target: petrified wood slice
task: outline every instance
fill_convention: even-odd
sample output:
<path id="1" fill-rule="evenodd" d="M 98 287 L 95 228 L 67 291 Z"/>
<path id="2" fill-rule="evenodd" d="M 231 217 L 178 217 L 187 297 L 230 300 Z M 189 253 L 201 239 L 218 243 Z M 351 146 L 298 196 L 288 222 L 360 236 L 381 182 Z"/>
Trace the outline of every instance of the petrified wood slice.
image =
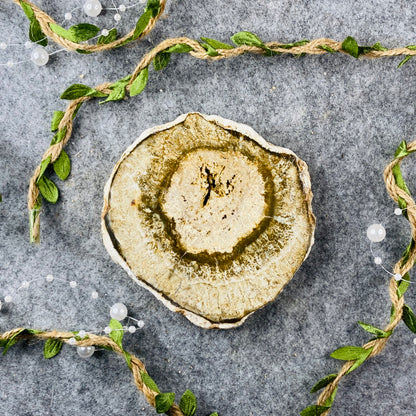
<path id="1" fill-rule="evenodd" d="M 181 116 L 173 122 L 147 130 L 126 151 L 115 167 L 105 188 L 102 227 L 104 243 L 112 258 L 123 267 L 136 282 L 149 290 L 171 310 L 182 313 L 194 324 L 208 328 L 228 328 L 239 325 L 253 312 L 273 300 L 288 282 L 307 256 L 313 242 L 315 222 L 311 207 L 312 195 L 307 165 L 291 151 L 268 143 L 247 126 L 217 117 L 191 113 Z"/>

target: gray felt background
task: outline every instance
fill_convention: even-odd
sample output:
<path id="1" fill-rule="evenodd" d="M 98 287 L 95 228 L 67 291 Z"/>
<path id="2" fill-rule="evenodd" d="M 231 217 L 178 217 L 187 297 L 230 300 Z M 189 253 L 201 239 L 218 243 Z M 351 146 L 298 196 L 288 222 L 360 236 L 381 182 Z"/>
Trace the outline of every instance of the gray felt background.
<path id="1" fill-rule="evenodd" d="M 56 206 L 45 204 L 42 215 L 42 243 L 38 246 L 29 245 L 26 199 L 29 178 L 50 140 L 49 128 L 52 111 L 66 107 L 58 96 L 71 83 L 97 84 L 127 76 L 143 54 L 164 38 L 182 35 L 193 37 L 208 36 L 226 41 L 235 31 L 252 30 L 264 40 L 293 41 L 306 38 L 328 37 L 340 40 L 351 34 L 362 44 L 380 42 L 390 48 L 415 43 L 416 5 L 404 0 L 334 1 L 168 0 L 167 19 L 161 20 L 146 42 L 111 52 L 87 56 L 63 52 L 54 56 L 46 67 L 37 68 L 30 61 L 11 69 L 0 66 L 0 194 L 0 299 L 19 288 L 21 282 L 49 274 L 80 283 L 75 290 L 62 283 L 36 283 L 27 291 L 19 291 L 11 307 L 0 311 L 0 331 L 19 326 L 88 330 L 105 327 L 109 319 L 108 306 L 119 300 L 127 305 L 131 316 L 145 320 L 146 326 L 136 334 L 125 336 L 126 348 L 139 355 L 162 390 L 180 393 L 190 387 L 198 398 L 200 416 L 216 411 L 222 416 L 251 415 L 296 415 L 317 397 L 308 391 L 319 378 L 340 368 L 340 363 L 328 357 L 333 350 L 347 344 L 362 345 L 369 337 L 355 322 L 360 319 L 378 326 L 386 325 L 389 313 L 388 276 L 373 264 L 364 230 L 374 221 L 385 222 L 389 235 L 379 249 L 387 265 L 393 265 L 411 236 L 404 220 L 391 215 L 395 206 L 385 193 L 382 172 L 401 140 L 414 140 L 416 79 L 414 61 L 397 70 L 400 59 L 356 60 L 343 54 L 301 58 L 245 56 L 218 62 L 198 61 L 189 56 L 174 56 L 165 71 L 151 72 L 148 88 L 139 97 L 99 107 L 97 101 L 87 104 L 76 119 L 73 137 L 66 150 L 72 158 L 72 173 L 65 183 L 58 182 L 62 194 Z M 194 326 L 182 316 L 171 313 L 145 290 L 136 286 L 119 266 L 113 264 L 101 241 L 100 225 L 103 185 L 122 152 L 144 129 L 173 120 L 180 114 L 191 111 L 220 115 L 250 125 L 267 140 L 292 149 L 309 164 L 315 198 L 313 204 L 317 220 L 316 243 L 308 259 L 276 301 L 254 314 L 241 328 L 225 331 L 207 331 Z M 88 360 L 80 359 L 73 348 L 66 346 L 54 360 L 42 359 L 42 344 L 15 346 L 0 362 L 0 395 L 2 415 L 155 415 L 154 411 L 136 391 L 127 368 L 115 355 L 103 350 Z M 415 393 L 416 363 L 412 333 L 401 323 L 382 353 L 342 381 L 332 412 L 338 416 L 414 415 L 416 411 Z M 0 40 L 22 44 L 0 52 L 0 63 L 28 57 L 23 45 L 27 38 L 28 23 L 22 11 L 10 1 L 0 1 Z M 82 3 L 74 1 L 35 1 L 60 22 L 65 12 Z M 416 191 L 415 159 L 403 163 L 408 185 Z M 111 13 L 93 20 L 102 27 L 112 25 Z M 126 14 L 122 25 L 126 30 L 134 24 L 134 13 Z M 416 307 L 415 288 L 409 288 L 406 302 Z M 87 20 L 82 13 L 74 13 L 73 23 Z M 101 298 L 92 302 L 90 292 L 97 289 Z"/>

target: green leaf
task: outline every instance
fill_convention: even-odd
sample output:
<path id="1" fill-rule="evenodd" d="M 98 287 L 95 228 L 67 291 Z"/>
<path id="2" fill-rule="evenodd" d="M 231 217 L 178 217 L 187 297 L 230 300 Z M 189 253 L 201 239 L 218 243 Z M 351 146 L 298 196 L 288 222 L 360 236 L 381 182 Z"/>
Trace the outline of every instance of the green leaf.
<path id="1" fill-rule="evenodd" d="M 39 182 L 39 181 L 43 176 L 46 170 L 49 165 L 51 160 L 51 156 L 48 156 L 46 159 L 42 160 L 41 164 L 40 165 L 40 171 L 38 177 L 36 181 L 37 186 Z"/>
<path id="2" fill-rule="evenodd" d="M 415 245 L 415 240 L 414 242 L 413 238 L 402 255 L 402 267 L 406 264 L 409 259 L 410 255 L 410 253 L 413 249 Z M 408 280 L 410 280 L 410 275 L 409 278 Z"/>
<path id="3" fill-rule="evenodd" d="M 232 42 L 239 46 L 241 45 L 245 45 L 258 47 L 263 48 L 261 49 L 267 48 L 264 43 L 264 42 L 260 40 L 260 38 L 252 32 L 243 31 L 235 34 L 231 37 Z"/>
<path id="4" fill-rule="evenodd" d="M 141 71 L 137 77 L 132 83 L 130 86 L 130 96 L 132 97 L 137 95 L 141 93 L 144 89 L 145 88 L 148 81 L 148 73 L 149 75 L 148 66 Z"/>
<path id="5" fill-rule="evenodd" d="M 190 46 L 186 44 L 177 44 L 175 45 L 174 45 L 165 50 L 164 53 L 187 53 L 193 50 L 194 49 Z"/>
<path id="6" fill-rule="evenodd" d="M 31 20 L 35 18 L 35 16 L 33 10 L 28 4 L 22 1 L 20 1 L 20 5 L 29 20 Z"/>
<path id="7" fill-rule="evenodd" d="M 47 339 L 44 345 L 44 349 L 43 354 L 44 352 L 44 358 L 48 359 L 52 358 L 58 354 L 62 348 L 63 344 L 62 340 L 50 338 L 48 339 Z"/>
<path id="8" fill-rule="evenodd" d="M 412 55 L 408 55 L 398 64 L 397 68 L 400 68 L 405 64 L 411 59 L 412 59 L 413 56 Z"/>
<path id="9" fill-rule="evenodd" d="M 195 414 L 197 407 L 197 400 L 194 394 L 189 390 L 189 389 L 185 391 L 180 400 L 179 405 L 180 410 L 183 412 L 184 416 L 192 416 Z"/>
<path id="10" fill-rule="evenodd" d="M 303 46 L 311 42 L 308 40 L 302 40 L 292 43 L 286 44 L 282 44 L 277 47 L 285 49 L 290 49 L 294 47 Z"/>
<path id="11" fill-rule="evenodd" d="M 218 414 L 219 413 L 215 412 L 209 415 L 210 416 L 218 416 Z"/>
<path id="12" fill-rule="evenodd" d="M 324 402 L 324 406 L 326 406 L 331 407 L 334 401 L 336 394 L 337 394 L 338 386 L 336 386 L 330 397 Z"/>
<path id="13" fill-rule="evenodd" d="M 319 416 L 326 412 L 331 407 L 327 406 L 312 405 L 304 409 L 300 414 L 302 416 Z"/>
<path id="14" fill-rule="evenodd" d="M 391 305 L 390 314 L 390 323 L 394 320 L 395 314 L 395 308 L 393 304 Z"/>
<path id="15" fill-rule="evenodd" d="M 152 17 L 156 17 L 158 14 L 160 10 L 160 4 L 159 0 L 148 0 L 146 11 L 150 11 L 152 13 Z"/>
<path id="16" fill-rule="evenodd" d="M 410 154 L 407 149 L 407 142 L 404 140 L 403 140 L 398 147 L 394 154 L 395 158 L 404 157 Z"/>
<path id="17" fill-rule="evenodd" d="M 108 44 L 116 40 L 117 38 L 117 30 L 118 29 L 114 28 L 110 30 L 107 36 L 102 35 L 98 38 L 97 43 L 98 44 Z"/>
<path id="18" fill-rule="evenodd" d="M 146 10 L 140 17 L 137 22 L 136 25 L 134 33 L 131 40 L 137 39 L 143 32 L 147 26 L 152 16 L 152 10 Z"/>
<path id="19" fill-rule="evenodd" d="M 55 134 L 50 144 L 53 145 L 58 143 L 62 141 L 65 137 L 67 130 L 67 126 L 65 126 Z"/>
<path id="20" fill-rule="evenodd" d="M 319 45 L 318 48 L 321 49 L 322 49 L 330 53 L 336 53 L 337 51 L 330 47 L 326 45 Z"/>
<path id="21" fill-rule="evenodd" d="M 409 273 L 406 273 L 403 277 L 398 286 L 397 293 L 398 297 L 401 298 L 407 290 L 410 284 L 410 277 Z"/>
<path id="22" fill-rule="evenodd" d="M 355 360 L 366 354 L 368 350 L 362 347 L 354 346 L 347 346 L 339 348 L 330 355 L 333 358 L 346 361 Z"/>
<path id="23" fill-rule="evenodd" d="M 6 340 L 3 340 L 2 344 L 0 346 L 4 348 L 3 352 L 3 355 L 5 355 L 10 347 L 14 345 L 18 342 L 18 338 L 25 330 L 26 329 L 21 329 L 13 335 L 10 339 Z"/>
<path id="24" fill-rule="evenodd" d="M 77 43 L 77 41 L 74 37 L 72 33 L 60 26 L 54 23 L 49 23 L 49 26 L 51 30 L 59 36 L 63 38 L 71 41 Z"/>
<path id="25" fill-rule="evenodd" d="M 155 57 L 153 60 L 153 65 L 155 70 L 158 71 L 164 69 L 168 64 L 170 60 L 170 56 L 172 56 L 168 53 L 162 52 L 159 52 Z"/>
<path id="26" fill-rule="evenodd" d="M 159 393 L 155 398 L 155 406 L 157 413 L 164 413 L 168 412 L 174 401 L 175 397 L 175 393 Z"/>
<path id="27" fill-rule="evenodd" d="M 403 313 L 402 318 L 407 327 L 414 333 L 416 333 L 416 317 L 413 312 L 411 308 L 407 305 L 405 304 L 403 308 Z"/>
<path id="28" fill-rule="evenodd" d="M 359 50 L 357 42 L 353 37 L 349 36 L 343 41 L 342 45 L 342 49 L 353 57 L 358 58 L 359 54 Z"/>
<path id="29" fill-rule="evenodd" d="M 370 348 L 365 350 L 367 351 L 360 357 L 356 359 L 354 363 L 346 373 L 347 374 L 351 373 L 353 371 L 357 368 L 368 358 L 371 353 L 373 349 L 373 347 Z"/>
<path id="30" fill-rule="evenodd" d="M 57 202 L 59 196 L 59 192 L 58 189 L 54 183 L 54 182 L 45 176 L 42 176 L 38 182 L 37 183 L 37 184 L 42 195 L 48 202 L 53 203 L 53 204 Z"/>
<path id="31" fill-rule="evenodd" d="M 211 46 L 205 43 L 200 43 L 202 47 L 206 50 L 208 55 L 212 57 L 215 56 L 219 56 L 220 54 Z"/>
<path id="32" fill-rule="evenodd" d="M 68 176 L 70 172 L 71 168 L 71 165 L 69 157 L 63 149 L 55 162 L 53 164 L 53 168 L 56 174 L 61 180 L 65 180 Z"/>
<path id="33" fill-rule="evenodd" d="M 372 50 L 379 51 L 386 51 L 389 49 L 387 48 L 382 46 L 381 43 L 378 42 L 372 46 Z"/>
<path id="34" fill-rule="evenodd" d="M 140 371 L 141 378 L 143 383 L 144 384 L 150 389 L 158 393 L 160 393 L 160 391 L 153 379 L 146 373 L 142 371 Z"/>
<path id="35" fill-rule="evenodd" d="M 132 370 L 131 361 L 132 359 L 131 354 L 126 351 L 123 352 L 123 353 L 127 364 L 130 369 L 131 370 Z"/>
<path id="36" fill-rule="evenodd" d="M 34 235 L 36 220 L 39 215 L 41 207 L 41 198 L 39 195 L 34 206 L 30 211 L 29 213 L 29 217 L 30 243 L 34 243 L 39 241 L 39 236 L 35 239 Z"/>
<path id="37" fill-rule="evenodd" d="M 31 41 L 43 46 L 47 46 L 48 41 L 46 36 L 45 35 L 42 31 L 39 21 L 35 18 L 31 20 L 29 28 L 29 38 Z"/>
<path id="38" fill-rule="evenodd" d="M 60 123 L 65 113 L 62 111 L 54 111 L 51 123 L 51 130 L 52 132 L 56 131 L 59 127 L 59 123 Z"/>
<path id="39" fill-rule="evenodd" d="M 392 331 L 385 332 L 387 331 L 385 331 L 375 327 L 369 324 L 367 324 L 361 321 L 358 321 L 358 323 L 362 328 L 368 332 L 373 334 L 377 336 L 377 338 L 386 338 L 390 336 L 392 332 Z"/>
<path id="40" fill-rule="evenodd" d="M 358 54 L 360 55 L 368 53 L 372 51 L 386 51 L 389 49 L 384 47 L 379 43 L 377 43 L 372 46 L 358 46 Z"/>
<path id="41" fill-rule="evenodd" d="M 406 46 L 407 49 L 412 50 L 416 50 L 416 45 L 410 45 Z"/>
<path id="42" fill-rule="evenodd" d="M 93 89 L 85 85 L 81 84 L 73 84 L 65 90 L 62 94 L 60 98 L 63 99 L 68 100 L 72 100 L 83 97 L 90 93 L 94 91 Z"/>
<path id="43" fill-rule="evenodd" d="M 74 112 L 72 116 L 72 118 L 73 120 L 76 116 L 79 110 L 83 103 L 81 102 L 79 103 L 78 103 Z"/>
<path id="44" fill-rule="evenodd" d="M 119 86 L 111 91 L 111 93 L 107 96 L 106 100 L 100 102 L 99 104 L 102 104 L 111 101 L 117 101 L 123 99 L 125 96 L 126 91 L 125 90 L 125 86 Z"/>
<path id="45" fill-rule="evenodd" d="M 201 41 L 202 40 L 208 44 L 210 46 L 215 49 L 233 49 L 233 46 L 219 41 L 217 40 L 205 37 L 201 37 Z"/>
<path id="46" fill-rule="evenodd" d="M 124 333 L 122 324 L 117 320 L 113 319 L 110 320 L 109 326 L 112 330 L 109 335 L 112 340 L 122 349 L 123 349 L 122 345 L 123 333 Z"/>
<path id="47" fill-rule="evenodd" d="M 94 25 L 87 23 L 82 23 L 72 26 L 67 30 L 70 35 L 77 43 L 89 40 L 90 39 L 98 34 L 100 30 L 100 28 Z"/>
<path id="48" fill-rule="evenodd" d="M 339 374 L 329 374 L 317 382 L 312 388 L 310 392 L 313 393 L 314 393 L 325 387 L 333 381 L 338 375 Z"/>
<path id="49" fill-rule="evenodd" d="M 400 189 L 404 190 L 406 193 L 410 195 L 410 192 L 405 182 L 401 172 L 400 165 L 398 162 L 397 164 L 393 166 L 392 171 L 394 177 L 397 185 Z M 401 209 L 404 209 L 408 206 L 403 198 L 399 197 L 398 200 L 398 204 Z M 405 212 L 404 215 L 407 219 L 407 212 Z"/>

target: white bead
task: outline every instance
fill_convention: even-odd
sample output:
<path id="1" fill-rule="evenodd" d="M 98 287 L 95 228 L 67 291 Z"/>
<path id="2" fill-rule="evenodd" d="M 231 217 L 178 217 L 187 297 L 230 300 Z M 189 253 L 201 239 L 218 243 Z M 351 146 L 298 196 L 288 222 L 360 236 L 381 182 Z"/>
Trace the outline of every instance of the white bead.
<path id="1" fill-rule="evenodd" d="M 6 65 L 8 66 L 6 67 L 12 68 L 14 66 L 14 62 L 11 60 L 9 60 Z"/>
<path id="2" fill-rule="evenodd" d="M 77 346 L 77 351 L 78 355 L 82 358 L 87 358 L 91 357 L 94 353 L 95 351 L 95 347 L 93 346 L 88 346 L 82 347 L 84 346 L 79 346 L 78 348 Z"/>
<path id="3" fill-rule="evenodd" d="M 31 49 L 33 45 L 34 44 L 30 41 L 26 41 L 25 44 L 25 48 L 27 49 Z"/>
<path id="4" fill-rule="evenodd" d="M 46 276 L 46 281 L 48 282 L 52 282 L 54 280 L 54 276 L 50 274 Z"/>
<path id="5" fill-rule="evenodd" d="M 31 54 L 31 58 L 32 62 L 38 66 L 44 66 L 49 60 L 49 55 L 45 48 L 41 46 L 36 46 L 33 50 Z"/>
<path id="6" fill-rule="evenodd" d="M 118 13 L 117 12 L 114 16 L 114 20 L 118 22 L 119 21 L 121 20 L 121 15 Z"/>
<path id="7" fill-rule="evenodd" d="M 4 299 L 5 302 L 7 303 L 11 303 L 13 299 L 12 296 L 8 295 L 6 295 Z"/>
<path id="8" fill-rule="evenodd" d="M 108 326 L 104 328 L 104 331 L 106 334 L 110 334 L 112 330 L 109 326 Z"/>
<path id="9" fill-rule="evenodd" d="M 7 48 L 7 44 L 5 42 L 1 42 L 0 45 L 0 49 L 5 50 Z"/>
<path id="10" fill-rule="evenodd" d="M 108 29 L 104 29 L 101 31 L 101 35 L 103 36 L 107 36 L 109 35 L 109 31 Z"/>
<path id="11" fill-rule="evenodd" d="M 416 346 L 416 338 L 413 339 L 413 344 L 415 344 Z"/>
<path id="12" fill-rule="evenodd" d="M 126 6 L 123 4 L 121 4 L 118 9 L 122 12 L 125 12 L 126 10 Z"/>
<path id="13" fill-rule="evenodd" d="M 374 257 L 374 263 L 378 265 L 381 265 L 382 263 L 382 258 L 380 257 Z"/>
<path id="14" fill-rule="evenodd" d="M 69 344 L 71 345 L 75 345 L 76 343 L 76 339 L 73 337 L 71 337 L 68 341 Z"/>
<path id="15" fill-rule="evenodd" d="M 76 288 L 77 286 L 77 282 L 75 281 L 70 281 L 69 285 L 70 285 L 71 288 Z"/>
<path id="16" fill-rule="evenodd" d="M 91 293 L 91 298 L 93 299 L 97 299 L 99 296 L 98 292 L 94 291 Z"/>
<path id="17" fill-rule="evenodd" d="M 70 12 L 66 12 L 68 13 L 65 13 L 64 18 L 65 16 L 65 20 L 71 20 L 72 18 L 72 14 Z"/>
<path id="18" fill-rule="evenodd" d="M 21 287 L 24 288 L 29 288 L 30 283 L 27 281 L 23 281 Z"/>
<path id="19" fill-rule="evenodd" d="M 86 331 L 82 330 L 81 329 L 78 333 L 78 336 L 82 339 L 86 337 Z"/>
<path id="20" fill-rule="evenodd" d="M 143 328 L 145 324 L 143 320 L 139 320 L 138 322 L 137 320 L 137 327 L 141 329 L 142 328 Z"/>
<path id="21" fill-rule="evenodd" d="M 124 304 L 120 303 L 117 303 L 113 305 L 110 310 L 110 314 L 111 318 L 115 319 L 119 321 L 120 321 L 126 318 L 128 313 L 127 308 Z"/>
<path id="22" fill-rule="evenodd" d="M 129 326 L 128 329 L 129 333 L 133 334 L 134 333 L 136 332 L 136 327 L 134 326 Z"/>
<path id="23" fill-rule="evenodd" d="M 0 312 L 2 308 L 2 302 L 0 300 Z"/>
<path id="24" fill-rule="evenodd" d="M 398 216 L 402 215 L 402 209 L 398 208 L 397 207 L 394 211 L 394 214 Z"/>
<path id="25" fill-rule="evenodd" d="M 367 236 L 370 241 L 375 242 L 379 242 L 383 241 L 386 235 L 386 232 L 384 227 L 380 224 L 373 224 L 368 227 L 367 232 Z"/>
<path id="26" fill-rule="evenodd" d="M 403 280 L 402 279 L 402 278 L 401 274 L 397 273 L 393 275 L 394 279 L 397 281 Z"/>
<path id="27" fill-rule="evenodd" d="M 100 14 L 102 10 L 102 6 L 99 0 L 86 0 L 83 7 L 84 11 L 88 16 L 92 17 L 96 17 Z"/>

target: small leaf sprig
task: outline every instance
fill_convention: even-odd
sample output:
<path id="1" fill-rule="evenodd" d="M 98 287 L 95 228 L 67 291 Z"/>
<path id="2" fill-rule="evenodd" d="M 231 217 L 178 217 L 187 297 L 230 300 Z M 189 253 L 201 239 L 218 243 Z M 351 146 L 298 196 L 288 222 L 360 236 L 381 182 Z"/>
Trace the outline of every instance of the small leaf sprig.
<path id="1" fill-rule="evenodd" d="M 366 331 L 373 335 L 372 339 L 363 346 L 343 346 L 332 353 L 331 357 L 346 362 L 338 373 L 325 376 L 312 387 L 311 394 L 324 389 L 317 401 L 316 405 L 309 406 L 301 411 L 300 416 L 311 416 L 328 415 L 335 398 L 340 380 L 356 369 L 369 358 L 378 355 L 384 347 L 388 339 L 392 335 L 395 328 L 402 320 L 412 332 L 416 334 L 416 317 L 410 306 L 404 303 L 404 294 L 409 287 L 410 277 L 409 272 L 416 263 L 416 210 L 415 203 L 403 178 L 400 166 L 401 161 L 406 157 L 416 151 L 416 141 L 409 144 L 402 140 L 395 154 L 395 159 L 385 168 L 384 177 L 387 190 L 390 195 L 403 211 L 405 218 L 410 222 L 412 238 L 401 258 L 395 265 L 394 272 L 402 276 L 399 284 L 394 277 L 391 278 L 389 290 L 391 302 L 390 322 L 383 330 L 369 324 L 359 321 L 358 324 Z"/>
<path id="2" fill-rule="evenodd" d="M 124 349 L 122 344 L 124 329 L 121 323 L 113 318 L 109 324 L 111 331 L 108 336 L 87 333 L 84 337 L 80 337 L 78 331 L 70 332 L 45 331 L 23 328 L 17 328 L 6 332 L 0 335 L 0 348 L 3 348 L 3 356 L 14 345 L 20 341 L 31 339 L 45 340 L 43 351 L 44 358 L 50 359 L 59 354 L 62 348 L 65 343 L 80 347 L 85 347 L 89 346 L 100 347 L 114 352 L 123 357 L 127 364 L 133 375 L 134 382 L 139 391 L 143 393 L 150 405 L 154 406 L 157 413 L 167 413 L 172 416 L 194 416 L 197 409 L 197 400 L 194 394 L 189 389 L 185 391 L 181 397 L 178 405 L 174 403 L 175 399 L 175 393 L 171 392 L 162 393 L 155 382 L 148 374 L 143 363 L 135 356 L 131 354 Z M 218 416 L 216 411 L 209 416 Z"/>
<path id="3" fill-rule="evenodd" d="M 108 34 L 99 36 L 95 44 L 87 43 L 83 43 L 96 37 L 100 32 L 100 28 L 94 25 L 87 23 L 80 23 L 71 27 L 66 29 L 59 25 L 48 15 L 35 5 L 27 0 L 12 0 L 21 7 L 29 20 L 30 24 L 29 29 L 29 39 L 34 42 L 46 47 L 49 38 L 62 46 L 67 50 L 86 54 L 108 50 L 123 46 L 131 42 L 141 39 L 151 31 L 159 18 L 163 14 L 167 0 L 148 0 L 148 1 L 143 13 L 138 20 L 134 29 L 124 36 L 119 37 L 116 28 L 109 30 Z"/>
<path id="4" fill-rule="evenodd" d="M 65 90 L 60 98 L 71 101 L 65 111 L 55 111 L 52 118 L 51 129 L 55 134 L 39 165 L 31 178 L 28 194 L 28 206 L 30 222 L 30 242 L 39 242 L 40 232 L 40 213 L 42 202 L 42 197 L 50 203 L 56 203 L 59 196 L 58 189 L 52 180 L 46 176 L 48 167 L 52 165 L 55 172 L 61 180 L 65 180 L 70 172 L 70 159 L 63 149 L 70 138 L 72 133 L 73 120 L 83 103 L 94 98 L 106 98 L 100 104 L 124 99 L 128 96 L 133 97 L 143 92 L 149 79 L 149 68 L 152 63 L 155 71 L 159 71 L 165 68 L 169 63 L 172 55 L 177 53 L 188 54 L 195 58 L 214 61 L 233 57 L 248 53 L 254 53 L 267 56 L 273 56 L 285 54 L 291 54 L 295 56 L 301 56 L 305 54 L 319 54 L 341 52 L 357 57 L 363 56 L 372 58 L 407 54 L 416 55 L 416 47 L 400 48 L 388 50 L 378 43 L 370 47 L 359 46 L 353 37 L 347 37 L 342 43 L 329 39 L 303 40 L 286 44 L 275 42 L 264 43 L 258 36 L 250 32 L 245 31 L 234 34 L 231 39 L 235 46 L 211 38 L 201 37 L 201 41 L 194 40 L 186 37 L 167 39 L 163 41 L 143 57 L 132 73 L 113 83 L 104 83 L 93 88 L 82 84 L 74 84 Z M 137 33 L 145 34 L 147 18 L 136 26 Z M 148 4 L 155 6 L 157 0 L 149 0 Z"/>

